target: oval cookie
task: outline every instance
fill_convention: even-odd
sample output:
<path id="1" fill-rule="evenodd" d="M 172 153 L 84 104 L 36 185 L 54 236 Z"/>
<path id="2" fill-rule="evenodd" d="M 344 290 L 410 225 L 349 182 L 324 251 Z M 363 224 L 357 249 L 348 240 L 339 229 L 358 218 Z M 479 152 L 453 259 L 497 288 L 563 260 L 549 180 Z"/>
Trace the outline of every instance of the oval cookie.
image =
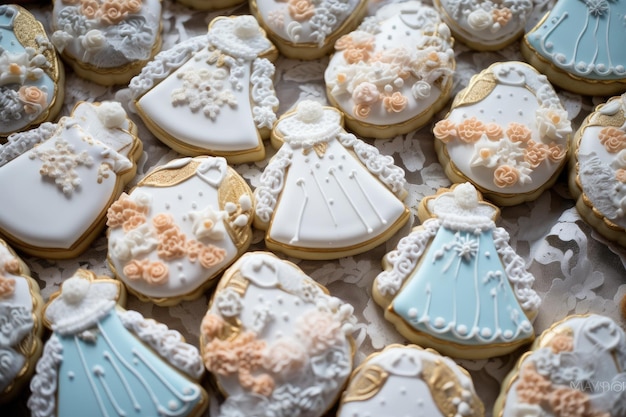
<path id="1" fill-rule="evenodd" d="M 0 10 L 0 104 L 0 138 L 31 128 L 42 122 L 55 120 L 63 104 L 65 79 L 63 66 L 52 43 L 49 41 L 43 25 L 27 10 L 17 5 L 1 5 Z"/>
<path id="2" fill-rule="evenodd" d="M 220 415 L 263 415 L 301 417 L 320 417 L 329 409 L 338 397 L 352 369 L 353 345 L 351 335 L 355 321 L 352 307 L 329 295 L 325 289 L 306 275 L 292 263 L 281 260 L 271 253 L 250 252 L 245 254 L 225 272 L 214 294 L 201 326 L 200 348 L 207 368 L 214 376 L 226 399 L 221 406 Z"/>
<path id="3" fill-rule="evenodd" d="M 137 111 L 149 129 L 162 141 L 176 151 L 187 156 L 209 155 L 226 157 L 230 164 L 262 160 L 265 155 L 263 139 L 268 137 L 276 116 L 278 101 L 273 86 L 274 66 L 271 61 L 277 58 L 277 51 L 251 15 L 226 17 L 217 17 L 210 24 L 208 34 L 193 38 L 157 55 L 130 84 L 130 89 Z"/>
<path id="4" fill-rule="evenodd" d="M 421 346 L 434 348 L 443 354 L 458 358 L 481 359 L 508 353 L 535 339 L 531 320 L 537 315 L 540 299 L 532 287 L 535 278 L 524 268 L 525 262 L 508 244 L 509 233 L 494 224 L 500 211 L 494 206 L 481 200 L 481 196 L 469 182 L 447 189 L 442 189 L 434 196 L 426 197 L 420 204 L 418 214 L 422 223 L 407 236 L 400 240 L 396 248 L 383 258 L 384 271 L 376 277 L 373 287 L 373 298 L 384 310 L 385 318 L 393 323 L 402 335 Z"/>
<path id="5" fill-rule="evenodd" d="M 52 295 L 44 310 L 45 323 L 53 332 L 46 342 L 43 354 L 37 365 L 37 372 L 30 384 L 32 393 L 27 404 L 34 416 L 44 417 L 61 416 L 124 416 L 153 417 L 159 415 L 200 417 L 209 404 L 207 394 L 198 382 L 204 373 L 202 360 L 197 349 L 184 341 L 179 333 L 134 311 L 122 309 L 118 304 L 124 301 L 123 288 L 119 281 L 97 276 L 92 272 L 78 269 L 74 275 L 64 281 L 59 291 Z"/>
<path id="6" fill-rule="evenodd" d="M 383 6 L 374 16 L 367 19 L 354 31 L 340 38 L 335 44 L 335 51 L 324 74 L 328 100 L 345 114 L 347 127 L 360 136 L 383 139 L 410 132 L 424 125 L 445 105 L 451 93 L 455 63 L 453 44 L 449 29 L 442 21 L 435 9 L 415 0 Z"/>
<path id="7" fill-rule="evenodd" d="M 626 338 L 622 327 L 610 318 L 598 315 L 567 317 L 542 333 L 534 343 L 532 349 L 521 357 L 516 366 L 502 384 L 502 391 L 496 402 L 493 413 L 494 417 L 539 416 L 565 416 L 588 417 L 600 416 L 613 417 L 623 416 L 626 411 L 626 403 L 624 399 L 624 387 L 626 381 Z"/>
<path id="8" fill-rule="evenodd" d="M 341 113 L 332 107 L 325 107 L 315 101 L 301 101 L 296 109 L 283 115 L 275 125 L 272 136 L 274 147 L 281 147 L 265 169 L 255 190 L 255 226 L 267 230 L 265 240 L 268 248 L 306 259 L 330 259 L 361 253 L 384 242 L 408 221 L 410 212 L 402 201 L 407 194 L 404 171 L 393 164 L 393 158 L 379 154 L 379 150 L 343 130 Z"/>
<path id="9" fill-rule="evenodd" d="M 347 387 L 342 396 L 337 417 L 398 416 L 417 416 L 440 417 L 456 416 L 471 417 L 484 417 L 484 405 L 475 392 L 473 382 L 468 372 L 449 358 L 442 356 L 430 349 L 426 350 L 416 345 L 389 345 L 383 351 L 372 354 L 352 373 Z"/>
<path id="10" fill-rule="evenodd" d="M 252 192 L 243 178 L 233 169 L 228 166 L 224 158 L 214 157 L 195 157 L 178 159 L 155 169 L 145 176 L 129 194 L 124 194 L 108 209 L 108 259 L 111 269 L 125 284 L 128 290 L 143 300 L 149 300 L 160 305 L 173 305 L 184 299 L 192 299 L 199 296 L 214 283 L 213 279 L 246 250 L 250 243 L 252 235 L 253 205 Z"/>
<path id="11" fill-rule="evenodd" d="M 467 87 L 458 93 L 447 116 L 434 125 L 435 147 L 440 162 L 445 168 L 446 174 L 452 182 L 471 182 L 490 200 L 499 205 L 509 206 L 536 199 L 543 191 L 552 186 L 566 163 L 570 137 L 572 130 L 568 115 L 546 77 L 527 64 L 513 61 L 494 64 L 473 77 Z"/>
<path id="12" fill-rule="evenodd" d="M 81 101 L 73 110 L 71 116 L 63 117 L 57 124 L 45 123 L 36 129 L 11 135 L 9 142 L 0 148 L 0 193 L 12 196 L 0 211 L 0 234 L 16 248 L 33 255 L 49 259 L 70 258 L 82 253 L 104 228 L 107 209 L 121 193 L 123 188 L 136 174 L 136 161 L 142 153 L 142 144 L 136 135 L 136 127 L 118 102 L 87 103 Z"/>

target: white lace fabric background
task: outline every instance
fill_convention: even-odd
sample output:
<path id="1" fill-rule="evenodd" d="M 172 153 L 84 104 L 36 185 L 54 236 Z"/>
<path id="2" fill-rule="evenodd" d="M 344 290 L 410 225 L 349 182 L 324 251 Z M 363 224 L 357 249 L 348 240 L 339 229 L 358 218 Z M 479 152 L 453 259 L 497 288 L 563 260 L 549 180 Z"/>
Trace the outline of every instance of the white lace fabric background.
<path id="1" fill-rule="evenodd" d="M 534 324 L 537 334 L 569 314 L 597 313 L 612 317 L 624 326 L 619 307 L 620 301 L 626 294 L 626 250 L 603 239 L 579 217 L 568 189 L 565 170 L 556 185 L 533 202 L 503 209 L 498 224 L 509 232 L 512 246 L 526 261 L 527 269 L 537 278 L 534 287 L 544 300 Z M 313 278 L 328 288 L 332 294 L 352 304 L 359 322 L 354 336 L 358 347 L 355 366 L 369 354 L 390 344 L 406 342 L 384 318 L 382 310 L 371 298 L 372 281 L 382 269 L 381 261 L 386 252 L 393 249 L 397 241 L 419 223 L 414 215 L 412 221 L 385 244 L 361 255 L 330 261 L 305 261 L 289 258 Z M 410 193 L 406 201 L 415 215 L 420 199 L 451 185 L 437 159 L 433 144 L 432 125 L 446 114 L 447 107 L 422 129 L 388 140 L 367 140 L 405 169 Z M 280 103 L 279 116 L 304 99 L 312 99 L 327 104 L 323 76 L 328 60 L 300 61 L 278 57 L 275 85 Z M 76 258 L 55 262 L 32 257 L 24 257 L 46 300 L 69 277 L 79 268 L 89 269 L 100 275 L 112 275 L 106 263 L 107 243 L 104 231 L 85 253 Z M 196 11 L 169 0 L 163 0 L 163 51 L 190 37 L 206 33 L 209 22 L 218 15 L 245 14 L 249 12 L 247 5 L 213 12 Z M 129 295 L 126 306 L 181 332 L 190 344 L 198 346 L 200 322 L 207 309 L 210 292 L 199 299 L 168 308 L 142 302 Z M 469 370 L 489 416 L 502 381 L 521 353 L 523 348 L 515 354 L 478 361 L 458 360 L 459 364 Z M 516 43 L 498 52 L 476 52 L 457 42 L 455 46 L 457 64 L 454 93 L 466 86 L 471 76 L 497 61 L 524 60 Z M 68 115 L 77 102 L 119 99 L 124 104 L 125 86 L 103 87 L 81 79 L 68 69 L 63 115 Z M 180 156 L 155 138 L 136 115 L 130 115 L 139 127 L 139 135 L 144 144 L 144 153 L 138 165 L 138 174 L 127 190 L 153 168 Z M 577 130 L 584 117 L 598 104 L 605 101 L 606 97 L 584 97 L 557 90 Z M 254 188 L 274 151 L 267 142 L 268 155 L 264 161 L 233 166 Z M 29 415 L 24 404 L 29 393 L 25 392 L 3 415 Z M 529 28 L 550 8 L 552 0 L 537 0 Z M 51 5 L 28 7 L 43 22 L 49 22 Z M 263 232 L 256 230 L 250 250 L 264 250 Z M 214 392 L 207 416 L 216 416 L 219 400 Z M 385 0 L 371 0 L 370 13 L 374 12 Z"/>

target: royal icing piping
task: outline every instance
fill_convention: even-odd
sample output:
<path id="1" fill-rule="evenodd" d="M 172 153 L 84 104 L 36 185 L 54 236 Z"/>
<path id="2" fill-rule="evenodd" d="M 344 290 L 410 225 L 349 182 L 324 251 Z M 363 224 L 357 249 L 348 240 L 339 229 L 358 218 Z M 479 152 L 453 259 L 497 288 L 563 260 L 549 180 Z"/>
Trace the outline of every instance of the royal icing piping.
<path id="1" fill-rule="evenodd" d="M 452 78 L 455 62 L 450 32 L 435 10 L 416 1 L 384 6 L 375 16 L 366 18 L 357 30 L 340 38 L 335 44 L 335 53 L 332 57 L 325 72 L 325 81 L 330 96 L 342 111 L 359 121 L 375 125 L 400 124 L 427 113 L 433 104 L 446 98 L 452 86 Z"/>
<path id="2" fill-rule="evenodd" d="M 534 191 L 550 180 L 565 163 L 568 147 L 568 142 L 572 129 L 567 113 L 546 77 L 538 73 L 530 66 L 517 62 L 496 63 L 472 79 L 469 86 L 457 96 L 450 112 L 446 118 L 436 123 L 433 132 L 436 139 L 446 150 L 452 164 L 469 180 L 479 187 L 494 192 L 509 194 L 528 193 Z"/>
<path id="3" fill-rule="evenodd" d="M 224 158 L 214 157 L 199 157 L 176 160 L 147 175 L 129 195 L 124 194 L 109 208 L 107 218 L 109 251 L 108 258 L 117 275 L 132 289 L 145 296 L 155 298 L 167 298 L 187 295 L 204 285 L 226 266 L 231 263 L 249 241 L 252 218 L 252 193 L 243 181 L 226 181 L 235 174 L 228 166 Z M 231 194 L 227 200 L 222 196 L 225 191 Z"/>
<path id="4" fill-rule="evenodd" d="M 269 226 L 267 238 L 286 246 L 323 249 L 342 248 L 363 243 L 380 235 L 405 215 L 405 207 L 401 200 L 406 194 L 404 173 L 402 169 L 394 165 L 391 157 L 380 154 L 377 149 L 343 130 L 339 113 L 333 109 L 312 101 L 301 102 L 296 112 L 282 118 L 275 127 L 275 133 L 283 139 L 284 143 L 265 169 L 255 193 L 255 211 L 258 221 Z M 280 199 L 279 195 L 288 195 L 293 197 Z M 327 236 L 334 236 L 330 242 Z"/>
<path id="5" fill-rule="evenodd" d="M 180 334 L 143 317 L 137 312 L 124 312 L 115 307 L 119 293 L 119 285 L 112 280 L 93 280 L 78 274 L 64 281 L 61 294 L 48 304 L 45 315 L 54 332 L 45 347 L 43 356 L 37 365 L 37 373 L 31 381 L 32 394 L 27 403 L 34 416 L 89 415 L 109 416 L 126 414 L 177 416 L 193 415 L 205 400 L 202 388 L 177 370 L 188 373 L 197 378 L 203 365 L 198 350 L 184 343 Z M 141 343 L 137 343 L 138 338 L 153 349 Z"/>
<path id="6" fill-rule="evenodd" d="M 272 415 L 297 417 L 322 415 L 336 399 L 352 369 L 352 349 L 349 335 L 353 332 L 355 320 L 352 307 L 329 295 L 316 283 L 295 266 L 268 253 L 252 252 L 244 255 L 227 272 L 230 280 L 220 283 L 201 326 L 203 356 L 207 369 L 215 375 L 227 398 L 220 408 L 220 417 L 247 415 L 261 409 Z"/>

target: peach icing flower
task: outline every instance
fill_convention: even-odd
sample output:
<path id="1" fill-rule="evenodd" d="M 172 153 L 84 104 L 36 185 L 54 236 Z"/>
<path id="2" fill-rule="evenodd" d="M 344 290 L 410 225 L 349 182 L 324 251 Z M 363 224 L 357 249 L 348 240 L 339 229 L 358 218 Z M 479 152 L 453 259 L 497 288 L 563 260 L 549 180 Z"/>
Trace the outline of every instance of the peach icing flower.
<path id="1" fill-rule="evenodd" d="M 405 109 L 408 102 L 407 98 L 399 92 L 395 92 L 390 96 L 385 96 L 383 99 L 383 105 L 386 111 L 392 113 L 396 113 L 400 112 Z"/>
<path id="2" fill-rule="evenodd" d="M 269 371 L 278 375 L 291 375 L 303 369 L 307 361 L 307 356 L 303 346 L 300 342 L 292 338 L 286 337 L 282 337 L 273 343 L 264 355 L 262 366 Z"/>
<path id="3" fill-rule="evenodd" d="M 294 20 L 299 21 L 304 21 L 310 19 L 315 13 L 315 6 L 311 1 L 307 0 L 288 0 L 288 10 L 290 15 Z"/>
<path id="4" fill-rule="evenodd" d="M 100 9 L 100 3 L 96 0 L 83 0 L 81 3 L 81 14 L 88 19 L 94 19 L 98 16 Z"/>
<path id="5" fill-rule="evenodd" d="M 494 172 L 494 182 L 497 187 L 503 188 L 515 185 L 519 179 L 519 171 L 515 168 L 508 165 L 500 165 Z"/>
<path id="6" fill-rule="evenodd" d="M 576 417 L 587 416 L 590 411 L 590 403 L 588 395 L 578 390 L 565 387 L 556 389 L 549 395 L 549 402 L 552 409 L 557 417 Z"/>
<path id="7" fill-rule="evenodd" d="M 549 345 L 553 352 L 556 353 L 565 352 L 569 352 L 573 351 L 573 340 L 572 336 L 566 334 L 558 333 L 550 340 Z"/>
<path id="8" fill-rule="evenodd" d="M 248 331 L 249 332 L 240 333 L 236 338 L 232 340 L 231 347 L 236 353 L 240 363 L 240 367 L 246 369 L 251 370 L 259 368 L 262 364 L 265 348 L 266 350 L 266 342 L 257 339 L 256 335 L 252 332 Z"/>
<path id="9" fill-rule="evenodd" d="M 20 100 L 25 103 L 24 106 L 24 111 L 28 114 L 32 114 L 39 113 L 43 107 L 47 104 L 47 93 L 36 87 L 32 86 L 22 86 L 18 91 L 18 95 Z"/>
<path id="10" fill-rule="evenodd" d="M 297 319 L 295 335 L 307 346 L 309 351 L 312 356 L 316 355 L 324 351 L 328 348 L 338 343 L 342 336 L 341 323 L 333 317 L 331 313 L 323 311 L 315 311 L 304 315 Z"/>
<path id="11" fill-rule="evenodd" d="M 522 402 L 530 404 L 540 404 L 545 400 L 552 390 L 552 383 L 536 371 L 534 365 L 530 364 L 526 364 L 522 369 L 520 373 L 520 380 L 515 388 L 518 399 Z"/>
<path id="12" fill-rule="evenodd" d="M 142 260 L 132 260 L 127 263 L 123 268 L 123 274 L 130 280 L 137 280 L 143 278 L 143 269 L 147 266 L 149 261 L 146 259 Z"/>
<path id="13" fill-rule="evenodd" d="M 142 6 L 142 0 L 125 0 L 123 4 L 124 8 L 125 11 L 131 14 L 137 13 L 141 10 Z"/>
<path id="14" fill-rule="evenodd" d="M 168 280 L 169 276 L 169 271 L 167 265 L 159 261 L 151 262 L 143 269 L 142 278 L 148 283 L 154 285 L 161 285 L 165 284 Z"/>
<path id="15" fill-rule="evenodd" d="M 157 248 L 157 255 L 163 259 L 168 260 L 182 257 L 186 255 L 186 236 L 175 227 L 174 227 L 163 231 L 165 232 L 159 234 L 158 238 L 159 242 Z"/>
<path id="16" fill-rule="evenodd" d="M 203 318 L 201 325 L 201 331 L 204 336 L 209 340 L 214 338 L 218 336 L 222 331 L 226 323 L 221 316 L 211 313 L 207 313 Z"/>
<path id="17" fill-rule="evenodd" d="M 186 248 L 187 256 L 190 262 L 196 262 L 205 246 L 205 245 L 200 242 L 196 240 L 188 240 L 186 246 Z"/>
<path id="18" fill-rule="evenodd" d="M 362 82 L 356 86 L 352 94 L 352 98 L 355 104 L 371 105 L 377 102 L 380 98 L 380 93 L 376 85 L 372 83 L 368 82 Z"/>
<path id="19" fill-rule="evenodd" d="M 478 141 L 486 131 L 485 124 L 479 120 L 474 117 L 464 120 L 457 126 L 457 133 L 460 140 L 467 143 L 472 143 Z"/>
<path id="20" fill-rule="evenodd" d="M 511 122 L 508 126 L 506 133 L 509 138 L 512 142 L 528 142 L 531 137 L 531 131 L 524 125 L 519 123 Z"/>
<path id="21" fill-rule="evenodd" d="M 208 269 L 213 266 L 218 264 L 224 260 L 226 253 L 225 249 L 217 247 L 213 245 L 209 245 L 204 247 L 201 252 L 199 258 L 200 263 L 203 267 Z"/>
<path id="22" fill-rule="evenodd" d="M 20 272 L 20 268 L 21 266 L 19 261 L 15 256 L 4 262 L 4 269 L 7 273 L 15 275 L 18 275 Z"/>
<path id="23" fill-rule="evenodd" d="M 206 367 L 209 371 L 223 376 L 227 376 L 238 372 L 239 366 L 239 361 L 236 350 L 231 349 L 231 342 L 227 340 L 222 340 L 218 338 L 215 338 L 205 345 L 203 359 Z"/>
<path id="24" fill-rule="evenodd" d="M 125 221 L 126 221 L 131 217 L 139 213 L 146 214 L 148 210 L 148 206 L 138 206 L 126 193 L 122 193 L 116 202 L 113 203 L 107 211 L 107 226 L 114 228 L 123 226 Z"/>
<path id="25" fill-rule="evenodd" d="M 256 394 L 261 395 L 267 397 L 271 395 L 275 387 L 275 381 L 271 376 L 266 374 L 262 374 L 254 378 L 251 373 L 244 371 L 240 371 L 239 375 L 239 379 L 242 386 L 249 389 Z"/>
<path id="26" fill-rule="evenodd" d="M 601 143 L 609 153 L 616 153 L 626 148 L 626 133 L 621 130 L 614 127 L 605 127 L 600 131 L 599 135 L 599 139 Z"/>
<path id="27" fill-rule="evenodd" d="M 348 64 L 353 64 L 361 62 L 367 61 L 370 55 L 366 49 L 362 48 L 353 47 L 344 50 L 343 55 L 344 58 Z"/>
<path id="28" fill-rule="evenodd" d="M 622 183 L 626 183 L 626 169 L 617 169 L 615 173 L 616 180 Z"/>
<path id="29" fill-rule="evenodd" d="M 336 50 L 343 50 L 354 46 L 354 43 L 351 34 L 347 34 L 342 36 L 336 41 L 334 46 Z"/>
<path id="30" fill-rule="evenodd" d="M 5 277 L 2 275 L 0 275 L 0 298 L 8 297 L 14 293 L 15 289 L 16 282 L 14 278 L 9 278 Z"/>
<path id="31" fill-rule="evenodd" d="M 101 6 L 101 20 L 105 23 L 110 25 L 114 25 L 120 22 L 126 18 L 128 13 L 122 3 L 117 0 L 106 0 Z"/>
<path id="32" fill-rule="evenodd" d="M 524 160 L 529 163 L 531 168 L 535 168 L 539 166 L 547 157 L 549 152 L 548 146 L 542 143 L 538 143 L 532 140 L 529 140 L 524 151 Z"/>
<path id="33" fill-rule="evenodd" d="M 362 104 L 358 104 L 354 106 L 353 107 L 353 112 L 355 116 L 360 118 L 365 119 L 368 117 L 371 112 L 371 107 L 368 105 Z"/>
<path id="34" fill-rule="evenodd" d="M 489 140 L 496 141 L 502 138 L 503 136 L 503 130 L 501 126 L 499 124 L 495 123 L 488 123 L 486 124 L 485 125 L 485 134 Z"/>
<path id="35" fill-rule="evenodd" d="M 171 228 L 175 227 L 174 220 L 170 214 L 160 213 L 153 217 L 152 222 L 153 226 L 154 226 L 158 233 L 162 233 Z"/>
<path id="36" fill-rule="evenodd" d="M 556 143 L 551 143 L 548 149 L 548 154 L 547 154 L 549 159 L 554 162 L 558 162 L 564 158 L 565 158 L 567 152 L 566 148 L 561 145 L 555 144 Z"/>
<path id="37" fill-rule="evenodd" d="M 506 7 L 504 7 L 500 9 L 496 9 L 492 10 L 492 17 L 494 21 L 494 22 L 498 23 L 501 27 L 503 27 L 509 22 L 512 17 L 512 13 L 510 9 Z"/>
<path id="38" fill-rule="evenodd" d="M 433 130 L 433 133 L 436 139 L 438 139 L 445 143 L 447 143 L 457 135 L 455 123 L 447 119 L 443 119 L 436 123 Z"/>
<path id="39" fill-rule="evenodd" d="M 138 213 L 134 212 L 124 221 L 123 226 L 123 230 L 125 231 L 129 231 L 134 229 L 145 223 L 146 219 L 145 215 Z"/>

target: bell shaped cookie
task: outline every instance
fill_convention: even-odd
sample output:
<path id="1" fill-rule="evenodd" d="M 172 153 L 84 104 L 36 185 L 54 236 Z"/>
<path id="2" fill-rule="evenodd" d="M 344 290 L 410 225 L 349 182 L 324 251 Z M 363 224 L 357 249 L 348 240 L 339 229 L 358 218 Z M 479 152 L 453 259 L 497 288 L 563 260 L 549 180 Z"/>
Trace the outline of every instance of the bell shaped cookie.
<path id="1" fill-rule="evenodd" d="M 63 104 L 65 79 L 64 68 L 42 24 L 27 10 L 17 5 L 0 5 L 0 104 L 0 139 L 13 133 L 29 129 L 43 122 L 55 120 Z"/>
<path id="2" fill-rule="evenodd" d="M 502 206 L 509 206 L 536 199 L 545 190 L 551 187 L 566 164 L 570 138 L 572 129 L 567 113 L 546 77 L 527 64 L 513 61 L 494 64 L 473 77 L 467 87 L 457 94 L 446 117 L 436 123 L 433 130 L 438 158 L 451 182 L 471 182 L 491 201 Z"/>
<path id="3" fill-rule="evenodd" d="M 577 200 L 576 207 L 581 216 L 604 237 L 626 247 L 626 95 L 614 97 L 598 106 L 583 122 L 575 135 L 569 173 L 570 191 Z"/>
<path id="4" fill-rule="evenodd" d="M 196 299 L 209 287 L 213 285 L 217 276 L 249 247 L 252 236 L 251 226 L 253 219 L 253 195 L 245 180 L 232 168 L 228 166 L 224 157 L 201 157 L 176 159 L 151 171 L 128 194 L 124 193 L 109 209 L 107 215 L 108 235 L 108 259 L 111 269 L 125 284 L 128 290 L 145 301 L 151 301 L 161 305 L 173 305 L 185 299 Z"/>
<path id="5" fill-rule="evenodd" d="M 624 390 L 626 383 L 626 337 L 622 326 L 608 317 L 593 314 L 584 316 L 569 316 L 555 324 L 540 335 L 533 345 L 531 350 L 523 355 L 503 383 L 501 393 L 494 407 L 493 417 L 540 416 L 567 416 L 588 417 L 597 416 L 616 417 L 626 415 L 626 404 Z"/>
<path id="6" fill-rule="evenodd" d="M 189 156 L 208 155 L 225 157 L 231 164 L 262 160 L 266 154 L 262 139 L 268 138 L 276 116 L 278 101 L 273 86 L 274 67 L 272 60 L 277 59 L 277 51 L 252 16 L 217 17 L 211 23 L 207 34 L 195 37 L 157 55 L 130 83 L 130 91 L 137 111 L 148 128 L 164 143 L 181 154 Z"/>
<path id="7" fill-rule="evenodd" d="M 52 32 L 51 39 L 65 62 L 69 64 L 75 73 L 84 78 L 102 85 L 126 84 L 161 48 L 161 0 L 53 0 L 52 16 L 50 21 Z"/>
<path id="8" fill-rule="evenodd" d="M 28 382 L 35 370 L 35 366 L 41 354 L 43 345 L 41 339 L 43 334 L 42 313 L 43 303 L 38 285 L 30 275 L 28 267 L 4 241 L 0 240 L 0 321 L 2 325 L 0 333 L 0 404 L 10 401 L 27 387 Z"/>
<path id="9" fill-rule="evenodd" d="M 626 4 L 620 1 L 598 0 L 559 0 L 534 28 L 526 34 L 521 45 L 521 50 L 525 58 L 542 73 L 547 75 L 552 83 L 562 88 L 579 94 L 604 96 L 623 93 L 626 89 L 626 50 L 623 46 L 623 42 L 626 37 L 626 26 L 623 21 L 626 10 Z"/>
<path id="10" fill-rule="evenodd" d="M 305 259 L 331 259 L 361 253 L 384 242 L 408 221 L 410 212 L 402 201 L 407 194 L 404 171 L 393 164 L 393 158 L 380 154 L 377 149 L 344 130 L 341 113 L 332 107 L 325 107 L 314 101 L 307 100 L 299 103 L 296 109 L 283 115 L 275 125 L 272 138 L 274 146 L 280 148 L 265 169 L 255 190 L 255 226 L 266 230 L 265 242 L 268 248 Z"/>
<path id="11" fill-rule="evenodd" d="M 367 13 L 367 0 L 361 0 L 267 0 L 253 0 L 249 2 L 251 11 L 277 47 L 281 54 L 289 58 L 307 60 L 319 59 L 330 53 L 336 40 L 356 27 Z"/>
<path id="12" fill-rule="evenodd" d="M 354 349 L 351 334 L 356 323 L 351 306 L 328 294 L 327 290 L 305 274 L 295 265 L 266 252 L 247 252 L 223 274 L 201 325 L 200 347 L 206 368 L 214 375 L 218 386 L 226 398 L 220 409 L 220 416 L 256 415 L 261 416 L 320 417 L 328 411 L 338 398 L 352 370 Z"/>
<path id="13" fill-rule="evenodd" d="M 29 254 L 49 259 L 70 258 L 82 253 L 104 228 L 107 209 L 120 195 L 124 187 L 136 174 L 136 161 L 142 153 L 142 144 L 136 135 L 136 127 L 118 102 L 87 103 L 81 101 L 73 110 L 71 116 L 63 117 L 57 124 L 45 123 L 36 129 L 11 135 L 8 143 L 0 147 L 0 193 L 9 197 L 0 212 L 0 233 L 12 246 Z"/>
<path id="14" fill-rule="evenodd" d="M 500 210 L 485 201 L 470 183 L 456 184 L 452 189 L 442 189 L 434 196 L 426 197 L 420 204 L 418 214 L 422 224 L 400 240 L 396 248 L 383 258 L 384 271 L 376 277 L 373 287 L 373 298 L 384 310 L 385 318 L 393 323 L 399 332 L 409 340 L 421 346 L 434 348 L 443 354 L 457 358 L 482 359 L 511 352 L 534 339 L 534 331 L 531 322 L 538 310 L 540 298 L 532 288 L 534 277 L 524 268 L 525 262 L 510 246 L 508 232 L 494 224 Z"/>
<path id="15" fill-rule="evenodd" d="M 472 380 L 468 372 L 449 358 L 442 356 L 430 349 L 424 349 L 416 345 L 389 345 L 382 351 L 371 354 L 353 372 L 341 399 L 337 417 L 396 416 L 418 416 L 441 417 L 455 416 L 472 417 L 485 417 L 484 405 L 476 393 Z"/>
<path id="16" fill-rule="evenodd" d="M 52 334 L 45 344 L 43 354 L 37 365 L 37 372 L 30 384 L 32 393 L 27 404 L 34 416 L 123 416 L 127 415 L 151 417 L 162 415 L 188 417 L 200 417 L 208 406 L 208 394 L 198 382 L 204 373 L 202 360 L 197 349 L 183 340 L 181 334 L 154 320 L 145 318 L 137 312 L 123 309 L 124 292 L 120 282 L 80 269 L 62 283 L 61 290 L 52 295 L 44 310 L 44 319 Z"/>
<path id="17" fill-rule="evenodd" d="M 455 61 L 450 31 L 435 9 L 418 1 L 407 1 L 384 6 L 372 17 L 367 18 L 356 30 L 340 38 L 335 44 L 335 52 L 331 58 L 324 75 L 328 100 L 345 114 L 347 128 L 363 137 L 385 139 L 417 129 L 425 124 L 445 105 L 451 94 Z"/>

